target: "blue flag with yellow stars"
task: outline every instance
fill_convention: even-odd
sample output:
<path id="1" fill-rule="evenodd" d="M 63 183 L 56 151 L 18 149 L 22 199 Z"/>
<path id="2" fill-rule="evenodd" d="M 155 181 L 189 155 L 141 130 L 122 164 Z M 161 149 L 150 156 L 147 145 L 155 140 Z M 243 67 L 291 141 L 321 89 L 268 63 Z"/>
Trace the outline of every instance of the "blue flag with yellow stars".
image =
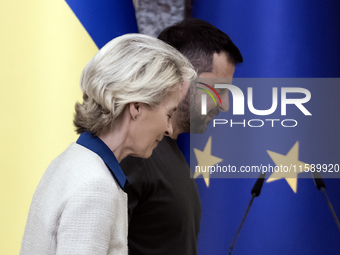
<path id="1" fill-rule="evenodd" d="M 198 255 L 215 254 L 227 254 L 234 243 L 232 254 L 283 254 L 306 254 L 310 255 L 327 254 L 340 254 L 340 228 L 336 218 L 340 216 L 340 134 L 340 52 L 338 48 L 340 44 L 340 1 L 304 1 L 283 0 L 271 2 L 262 0 L 256 1 L 216 1 L 196 0 L 193 7 L 193 16 L 209 22 L 228 34 L 242 54 L 244 62 L 236 67 L 234 78 L 231 83 L 225 82 L 221 88 L 229 90 L 229 111 L 220 113 L 211 120 L 204 134 L 190 136 L 190 156 L 191 168 L 198 184 L 202 207 L 202 216 L 198 248 Z M 202 101 L 200 106 L 203 114 L 208 104 L 218 104 L 218 94 L 205 85 L 216 86 L 213 81 L 198 81 L 197 87 L 210 93 L 202 92 Z M 260 196 L 255 198 L 236 241 L 233 242 L 249 203 L 252 197 L 251 192 L 256 179 L 261 172 L 267 172 Z M 324 193 L 316 188 L 312 172 L 318 172 L 322 177 L 325 184 Z"/>

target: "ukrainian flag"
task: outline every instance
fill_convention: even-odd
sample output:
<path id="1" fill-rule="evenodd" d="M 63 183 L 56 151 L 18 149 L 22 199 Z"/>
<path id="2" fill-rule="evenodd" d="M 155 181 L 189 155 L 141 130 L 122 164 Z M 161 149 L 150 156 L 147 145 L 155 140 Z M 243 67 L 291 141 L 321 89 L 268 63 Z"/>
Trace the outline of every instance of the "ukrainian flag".
<path id="1" fill-rule="evenodd" d="M 44 1 L 40 0 L 22 1 L 15 0 L 11 1 L 3 1 L 0 10 L 1 55 L 0 66 L 0 114 L 1 118 L 0 131 L 2 135 L 0 147 L 0 254 L 19 254 L 20 246 L 30 204 L 34 191 L 40 179 L 50 162 L 77 138 L 72 122 L 75 102 L 81 100 L 81 92 L 79 86 L 81 72 L 87 63 L 102 46 L 114 37 L 130 32 L 137 32 L 137 28 L 132 1 L 121 0 L 111 1 L 98 0 L 94 1 L 68 1 L 56 0 Z"/>

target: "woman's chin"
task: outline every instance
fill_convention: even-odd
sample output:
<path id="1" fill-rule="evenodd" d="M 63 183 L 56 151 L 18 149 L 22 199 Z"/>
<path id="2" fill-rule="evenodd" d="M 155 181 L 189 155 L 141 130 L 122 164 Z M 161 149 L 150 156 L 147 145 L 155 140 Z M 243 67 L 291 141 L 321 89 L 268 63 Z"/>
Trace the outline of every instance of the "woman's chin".
<path id="1" fill-rule="evenodd" d="M 153 150 L 149 152 L 143 156 L 143 158 L 147 158 L 151 157 Z"/>
<path id="2" fill-rule="evenodd" d="M 153 151 L 157 146 L 159 142 L 160 141 L 155 141 L 155 143 L 151 145 L 151 146 L 141 153 L 143 155 L 139 156 L 138 157 L 144 158 L 148 158 L 152 155 Z"/>

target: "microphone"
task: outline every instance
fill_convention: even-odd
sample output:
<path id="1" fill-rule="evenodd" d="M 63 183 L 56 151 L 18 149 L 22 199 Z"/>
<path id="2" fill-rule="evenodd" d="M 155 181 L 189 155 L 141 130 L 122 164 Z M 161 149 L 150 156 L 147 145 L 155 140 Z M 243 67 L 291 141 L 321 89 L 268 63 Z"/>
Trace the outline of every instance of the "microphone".
<path id="1" fill-rule="evenodd" d="M 321 190 L 322 188 L 325 189 L 325 184 L 319 172 L 315 171 L 315 167 L 313 165 L 313 170 L 312 174 L 313 176 L 314 182 L 318 190 Z"/>
<path id="2" fill-rule="evenodd" d="M 261 191 L 265 178 L 266 173 L 262 172 L 255 183 L 251 191 L 252 198 L 251 199 L 248 206 L 244 216 L 238 229 L 231 245 L 229 249 L 229 253 L 227 254 L 231 255 L 232 252 L 237 239 L 242 227 L 245 220 L 252 204 L 255 197 L 257 197 L 260 195 Z"/>
<path id="3" fill-rule="evenodd" d="M 251 194 L 256 197 L 258 197 L 260 195 L 263 184 L 265 179 L 265 175 L 266 175 L 265 173 L 261 173 L 253 187 L 252 191 L 251 189 Z"/>
<path id="4" fill-rule="evenodd" d="M 312 170 L 313 170 L 312 173 L 315 185 L 316 185 L 317 189 L 322 191 L 329 207 L 333 216 L 334 219 L 339 230 L 340 232 L 340 223 L 335 212 L 333 207 L 327 194 L 325 188 L 325 184 L 319 172 L 317 172 L 317 171 L 313 165 Z"/>

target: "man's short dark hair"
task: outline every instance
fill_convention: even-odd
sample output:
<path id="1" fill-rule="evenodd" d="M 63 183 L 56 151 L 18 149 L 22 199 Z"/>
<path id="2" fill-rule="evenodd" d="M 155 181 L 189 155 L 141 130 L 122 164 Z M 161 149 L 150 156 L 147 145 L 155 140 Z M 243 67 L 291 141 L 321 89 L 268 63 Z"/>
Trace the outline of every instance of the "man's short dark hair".
<path id="1" fill-rule="evenodd" d="M 228 57 L 228 61 L 236 65 L 236 64 L 244 62 L 242 56 L 239 50 L 231 40 L 228 35 L 204 20 L 189 18 L 167 28 L 160 33 L 158 37 L 161 40 L 171 45 L 178 50 L 189 59 L 199 74 L 203 72 L 211 72 L 213 67 L 213 54 L 216 53 L 225 52 Z"/>

